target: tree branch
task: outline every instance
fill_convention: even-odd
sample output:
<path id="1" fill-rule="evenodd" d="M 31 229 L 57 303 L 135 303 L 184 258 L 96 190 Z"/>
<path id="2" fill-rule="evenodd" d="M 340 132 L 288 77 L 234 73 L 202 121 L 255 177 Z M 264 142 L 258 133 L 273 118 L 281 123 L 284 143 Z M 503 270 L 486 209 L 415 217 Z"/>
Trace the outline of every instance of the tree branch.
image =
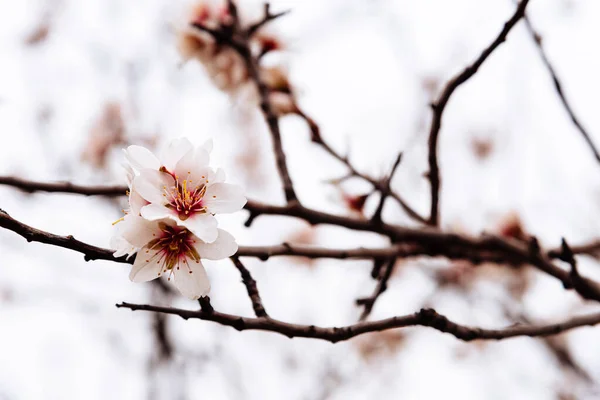
<path id="1" fill-rule="evenodd" d="M 140 310 L 177 315 L 184 319 L 198 319 L 215 322 L 226 326 L 230 326 L 239 331 L 248 330 L 255 330 L 268 331 L 281 334 L 290 338 L 299 337 L 324 340 L 334 343 L 346 340 L 367 333 L 414 326 L 420 326 L 429 327 L 450 334 L 463 341 L 479 340 L 500 340 L 515 337 L 524 336 L 533 337 L 553 335 L 583 326 L 592 326 L 600 323 L 600 312 L 571 318 L 559 323 L 544 325 L 520 325 L 499 329 L 486 329 L 461 325 L 451 321 L 444 316 L 431 309 L 423 309 L 413 314 L 368 322 L 360 322 L 356 324 L 343 327 L 335 327 L 327 328 L 310 325 L 292 324 L 270 318 L 248 318 L 214 311 L 210 313 L 158 306 L 134 304 L 124 302 L 115 306 L 119 308 L 127 308 L 133 311 Z"/>
<path id="2" fill-rule="evenodd" d="M 196 22 L 190 25 L 195 28 L 211 34 L 217 42 L 227 45 L 236 51 L 243 59 L 251 81 L 255 84 L 260 98 L 260 107 L 269 129 L 271 136 L 278 172 L 283 185 L 286 201 L 289 203 L 297 203 L 298 199 L 288 170 L 285 153 L 283 147 L 278 119 L 269 100 L 270 91 L 266 84 L 261 80 L 258 58 L 253 55 L 251 49 L 249 41 L 250 37 L 248 31 L 244 31 L 240 26 L 237 10 L 234 1 L 228 0 L 229 13 L 233 19 L 232 32 L 227 32 L 223 29 L 210 29 Z"/>
<path id="3" fill-rule="evenodd" d="M 320 133 L 320 129 L 316 122 L 302 111 L 297 109 L 297 114 L 308 123 L 311 133 L 311 140 L 334 158 L 343 163 L 348 168 L 349 172 L 348 177 L 356 176 L 368 182 L 377 190 L 381 192 L 385 189 L 385 187 L 381 179 L 376 179 L 360 172 L 356 169 L 347 156 L 343 156 L 334 149 L 325 141 Z M 402 209 L 406 212 L 408 216 L 420 223 L 427 225 L 428 221 L 418 213 L 397 193 L 390 190 L 389 195 L 397 201 Z"/>
<path id="4" fill-rule="evenodd" d="M 241 274 L 242 280 L 247 290 L 248 295 L 251 301 L 254 312 L 257 317 L 262 317 L 269 318 L 264 307 L 258 290 L 256 281 L 253 278 L 250 273 L 241 262 L 238 257 L 235 256 L 230 258 L 234 264 Z"/>
<path id="5" fill-rule="evenodd" d="M 287 10 L 277 13 L 271 13 L 270 8 L 270 4 L 265 2 L 264 7 L 264 13 L 262 19 L 251 25 L 247 28 L 246 32 L 246 36 L 249 37 L 253 36 L 258 30 L 268 23 L 276 19 L 286 15 L 291 11 Z"/>
<path id="6" fill-rule="evenodd" d="M 357 305 L 362 305 L 364 308 L 358 321 L 365 321 L 371 313 L 375 303 L 382 293 L 386 291 L 388 282 L 394 269 L 396 262 L 396 258 L 391 258 L 379 271 L 378 282 L 372 295 L 365 298 L 361 298 L 356 300 Z"/>
<path id="7" fill-rule="evenodd" d="M 67 182 L 54 182 L 50 183 L 35 181 L 31 181 L 10 176 L 0 176 L 0 185 L 5 185 L 14 187 L 26 192 L 31 193 L 38 191 L 57 193 L 67 193 L 91 196 L 96 196 L 94 195 L 113 197 L 124 196 L 128 190 L 127 186 L 120 185 L 110 186 L 88 186 L 78 185 Z"/>
<path id="8" fill-rule="evenodd" d="M 555 90 L 565 110 L 578 131 L 580 132 L 597 161 L 600 162 L 600 154 L 592 140 L 590 135 L 579 120 L 571 106 L 567 100 L 563 90 L 562 85 L 553 66 L 548 57 L 542 43 L 542 37 L 534 28 L 526 14 L 523 17 L 527 30 L 531 36 L 538 50 L 541 59 L 552 79 Z"/>
<path id="9" fill-rule="evenodd" d="M 433 114 L 428 143 L 428 157 L 429 169 L 428 176 L 431 186 L 431 205 L 429 221 L 431 225 L 435 226 L 439 225 L 439 205 L 440 175 L 438 163 L 438 141 L 442 120 L 442 116 L 449 99 L 457 88 L 475 75 L 478 70 L 488 57 L 505 41 L 508 34 L 520 19 L 524 17 L 525 9 L 530 0 L 521 0 L 515 12 L 512 16 L 505 24 L 500 33 L 488 47 L 484 49 L 477 59 L 447 83 L 438 99 L 431 105 Z"/>
<path id="10" fill-rule="evenodd" d="M 577 276 L 579 284 L 574 284 L 572 274 L 555 265 L 536 246 L 537 250 L 525 243 L 493 236 L 485 236 L 478 238 L 472 238 L 456 234 L 441 232 L 435 229 L 411 229 L 385 224 L 380 224 L 377 231 L 390 237 L 396 246 L 403 245 L 392 250 L 396 255 L 414 256 L 421 255 L 431 257 L 442 256 L 452 259 L 465 259 L 477 264 L 485 261 L 515 265 L 529 264 L 561 281 L 565 288 L 576 290 L 583 298 L 600 301 L 600 284 L 585 277 Z M 84 254 L 86 260 L 102 259 L 120 262 L 129 262 L 123 258 L 115 259 L 112 255 L 112 250 L 104 249 L 81 242 L 70 236 L 61 236 L 35 229 L 12 218 L 3 210 L 0 214 L 0 227 L 10 230 L 22 236 L 29 241 L 35 241 L 74 250 Z M 369 231 L 373 231 L 373 226 L 367 221 L 356 220 L 334 216 L 305 208 L 301 206 L 270 206 L 260 205 L 265 212 L 283 215 L 289 213 L 315 223 L 340 222 L 339 219 L 352 221 L 348 228 Z M 365 255 L 366 249 L 344 250 L 329 250 L 325 249 L 313 250 L 309 248 L 294 247 L 285 244 L 275 248 L 240 248 L 237 256 L 243 256 L 242 251 L 247 251 L 249 255 L 257 256 L 262 254 L 263 258 L 272 255 L 299 255 L 292 252 L 303 252 L 308 256 L 327 256 L 338 255 L 342 258 L 351 256 Z M 391 250 L 376 250 L 370 250 L 379 257 Z M 585 291 L 579 290 L 585 287 Z"/>

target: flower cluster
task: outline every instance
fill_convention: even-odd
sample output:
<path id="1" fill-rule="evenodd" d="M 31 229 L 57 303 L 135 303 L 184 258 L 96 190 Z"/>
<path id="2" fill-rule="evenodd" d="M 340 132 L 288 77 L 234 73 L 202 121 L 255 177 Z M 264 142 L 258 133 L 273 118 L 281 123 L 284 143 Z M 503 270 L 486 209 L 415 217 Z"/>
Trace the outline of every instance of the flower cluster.
<path id="1" fill-rule="evenodd" d="M 129 146 L 125 151 L 129 190 L 129 208 L 117 226 L 112 245 L 116 250 L 115 257 L 137 254 L 129 278 L 135 282 L 145 282 L 167 274 L 174 279 L 175 284 L 183 295 L 195 300 L 209 293 L 210 286 L 201 259 L 217 260 L 229 257 L 237 251 L 237 245 L 233 237 L 226 231 L 219 229 L 215 214 L 231 213 L 239 210 L 247 203 L 240 186 L 225 183 L 225 174 L 222 169 L 213 169 L 208 165 L 212 144 L 211 140 L 196 149 L 187 139 L 177 139 L 169 144 L 160 158 L 142 146 Z"/>
<path id="2" fill-rule="evenodd" d="M 202 64 L 211 80 L 219 89 L 237 98 L 241 98 L 246 102 L 259 104 L 259 98 L 257 89 L 251 81 L 245 61 L 236 50 L 223 43 L 219 43 L 208 33 L 195 28 L 193 24 L 199 24 L 207 28 L 224 31 L 231 30 L 233 21 L 225 1 L 213 0 L 202 0 L 193 6 L 186 20 L 186 25 L 179 30 L 178 39 L 178 49 L 184 61 L 195 60 Z M 260 77 L 270 90 L 269 99 L 276 114 L 283 115 L 298 112 L 291 87 L 284 68 L 277 66 L 266 67 L 260 66 Z M 268 53 L 281 50 L 282 46 L 276 35 L 259 30 L 249 37 L 249 47 L 255 57 L 260 58 Z M 245 23 L 245 16 L 241 13 L 240 17 L 242 26 L 249 25 Z"/>

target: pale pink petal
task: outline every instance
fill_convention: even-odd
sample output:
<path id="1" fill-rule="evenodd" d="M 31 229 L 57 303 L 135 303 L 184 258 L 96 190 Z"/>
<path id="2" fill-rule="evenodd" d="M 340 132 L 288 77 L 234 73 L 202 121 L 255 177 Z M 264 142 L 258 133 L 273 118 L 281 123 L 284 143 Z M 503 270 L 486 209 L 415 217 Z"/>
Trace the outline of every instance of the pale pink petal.
<path id="1" fill-rule="evenodd" d="M 180 159 L 184 157 L 188 152 L 193 151 L 193 146 L 189 140 L 185 138 L 181 138 L 171 141 L 165 149 L 162 154 L 161 161 L 162 159 L 162 164 L 168 171 L 173 172 L 177 163 L 178 163 Z"/>
<path id="2" fill-rule="evenodd" d="M 128 242 L 120 235 L 116 235 L 111 238 L 110 243 L 110 248 L 115 250 L 113 254 L 114 257 L 118 258 L 126 255 L 129 259 L 137 250 L 137 248 L 133 246 Z"/>
<path id="3" fill-rule="evenodd" d="M 224 182 L 226 178 L 225 171 L 221 168 L 217 168 L 211 181 L 213 183 L 220 183 Z"/>
<path id="4" fill-rule="evenodd" d="M 216 183 L 208 186 L 205 194 L 203 203 L 207 208 L 210 213 L 229 213 L 241 210 L 247 201 L 240 186 L 226 183 Z"/>
<path id="5" fill-rule="evenodd" d="M 154 239 L 160 232 L 157 222 L 149 221 L 136 215 L 129 215 L 125 217 L 124 221 L 119 224 L 123 224 L 122 237 L 133 246 L 140 248 L 144 246 Z"/>
<path id="6" fill-rule="evenodd" d="M 123 167 L 126 173 L 127 184 L 129 188 L 131 188 L 133 181 L 133 180 L 136 175 L 134 170 L 130 163 L 122 163 L 122 167 Z"/>
<path id="7" fill-rule="evenodd" d="M 195 167 L 198 168 L 202 168 L 208 166 L 210 158 L 210 151 L 207 151 L 205 148 L 201 147 L 196 150 L 194 157 L 195 161 Z"/>
<path id="8" fill-rule="evenodd" d="M 233 236 L 224 230 L 218 229 L 218 237 L 214 242 L 208 243 L 197 241 L 194 245 L 201 258 L 212 260 L 218 260 L 230 257 L 236 253 L 238 249 L 238 246 Z"/>
<path id="9" fill-rule="evenodd" d="M 156 170 L 144 169 L 139 173 L 141 174 L 134 179 L 132 190 L 137 191 L 141 197 L 152 203 L 163 204 L 167 203 L 167 197 L 163 196 L 165 194 L 176 184 L 173 178 L 170 174 Z"/>
<path id="10" fill-rule="evenodd" d="M 199 148 L 195 151 L 190 151 L 183 156 L 175 166 L 174 172 L 180 183 L 187 179 L 189 188 L 190 181 L 193 187 L 199 185 L 206 179 L 208 167 L 207 166 L 209 162 L 209 154 L 204 150 Z"/>
<path id="11" fill-rule="evenodd" d="M 209 139 L 205 141 L 200 147 L 208 153 L 211 153 L 213 149 L 213 140 L 211 139 Z"/>
<path id="12" fill-rule="evenodd" d="M 136 190 L 131 190 L 130 193 L 129 197 L 130 211 L 132 215 L 134 215 L 139 216 L 141 208 L 150 203 L 144 199 Z"/>
<path id="13" fill-rule="evenodd" d="M 197 262 L 192 260 L 186 260 L 186 262 L 180 262 L 179 267 L 180 268 L 174 269 L 174 281 L 175 285 L 183 295 L 193 300 L 197 300 L 199 298 L 208 294 L 210 290 L 210 283 L 204 267 L 201 262 Z"/>
<path id="14" fill-rule="evenodd" d="M 187 219 L 182 221 L 182 220 L 177 221 L 179 226 L 184 226 L 201 240 L 210 243 L 215 241 L 218 236 L 217 221 L 215 217 L 209 214 L 194 214 Z"/>
<path id="15" fill-rule="evenodd" d="M 160 162 L 152 152 L 145 148 L 141 146 L 132 145 L 127 148 L 125 152 L 126 158 L 133 168 L 139 170 L 148 168 L 149 169 L 154 169 L 158 170 L 160 167 Z"/>
<path id="16" fill-rule="evenodd" d="M 150 204 L 141 208 L 140 214 L 143 218 L 151 221 L 155 221 L 160 219 L 169 218 L 177 218 L 177 214 L 172 210 L 162 205 L 156 204 Z"/>
<path id="17" fill-rule="evenodd" d="M 162 275 L 163 271 L 161 271 L 163 264 L 159 253 L 160 249 L 151 250 L 145 247 L 143 247 L 137 254 L 129 276 L 130 280 L 134 282 L 146 282 L 155 279 Z"/>

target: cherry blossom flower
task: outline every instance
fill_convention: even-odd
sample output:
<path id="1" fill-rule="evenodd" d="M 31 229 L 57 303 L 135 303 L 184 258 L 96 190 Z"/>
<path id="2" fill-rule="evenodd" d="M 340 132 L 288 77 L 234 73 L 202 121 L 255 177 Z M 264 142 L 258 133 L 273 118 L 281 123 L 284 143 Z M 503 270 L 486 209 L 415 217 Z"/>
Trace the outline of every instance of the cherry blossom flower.
<path id="1" fill-rule="evenodd" d="M 132 192 L 140 198 L 131 197 L 132 209 L 134 200 L 140 208 L 139 215 L 148 220 L 172 219 L 180 226 L 185 227 L 205 242 L 213 242 L 218 236 L 217 223 L 214 214 L 237 212 L 247 203 L 242 190 L 238 185 L 225 183 L 225 172 L 221 169 L 214 170 L 208 166 L 209 152 L 212 144 L 206 144 L 196 149 L 184 138 L 171 143 L 163 154 L 161 161 L 148 150 L 139 146 L 130 146 L 126 151 L 127 158 L 133 169 L 138 171 L 132 182 Z"/>
<path id="2" fill-rule="evenodd" d="M 211 243 L 204 242 L 187 229 L 178 225 L 173 221 L 169 219 L 150 221 L 135 215 L 128 215 L 119 226 L 119 230 L 113 239 L 113 243 L 118 246 L 114 256 L 137 253 L 129 278 L 134 282 L 146 282 L 167 275 L 169 280 L 173 278 L 175 285 L 184 296 L 194 300 L 207 295 L 210 289 L 210 285 L 206 272 L 202 263 L 201 259 L 218 260 L 232 256 L 236 252 L 238 247 L 232 235 L 223 230 L 219 229 L 217 238 Z"/>

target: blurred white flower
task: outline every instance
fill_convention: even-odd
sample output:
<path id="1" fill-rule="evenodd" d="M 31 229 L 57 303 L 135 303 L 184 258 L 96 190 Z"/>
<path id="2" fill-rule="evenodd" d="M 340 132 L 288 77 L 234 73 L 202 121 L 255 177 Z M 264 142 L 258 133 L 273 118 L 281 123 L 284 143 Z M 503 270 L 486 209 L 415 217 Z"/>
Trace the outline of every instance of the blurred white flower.
<path id="1" fill-rule="evenodd" d="M 232 256 L 237 251 L 238 247 L 232 235 L 223 230 L 219 229 L 217 238 L 211 243 L 204 242 L 184 227 L 178 226 L 175 222 L 169 219 L 150 221 L 136 215 L 127 215 L 120 225 L 117 233 L 113 239 L 113 244 L 117 246 L 115 256 L 137 253 L 129 278 L 134 282 L 146 282 L 160 277 L 164 274 L 168 274 L 168 279 L 174 278 L 175 285 L 184 296 L 194 300 L 209 294 L 210 286 L 206 272 L 200 259 L 219 260 Z"/>
<path id="2" fill-rule="evenodd" d="M 130 164 L 137 172 L 132 182 L 130 199 L 132 212 L 136 214 L 139 207 L 139 215 L 148 220 L 172 219 L 180 226 L 185 227 L 205 242 L 213 242 L 218 237 L 217 222 L 214 215 L 220 213 L 231 213 L 241 210 L 246 202 L 242 188 L 237 185 L 225 183 L 225 172 L 221 169 L 214 170 L 208 166 L 209 154 L 212 146 L 210 142 L 196 149 L 185 139 L 180 139 L 171 143 L 161 157 L 161 161 L 147 149 L 139 146 L 129 146 L 126 151 L 126 157 Z"/>

